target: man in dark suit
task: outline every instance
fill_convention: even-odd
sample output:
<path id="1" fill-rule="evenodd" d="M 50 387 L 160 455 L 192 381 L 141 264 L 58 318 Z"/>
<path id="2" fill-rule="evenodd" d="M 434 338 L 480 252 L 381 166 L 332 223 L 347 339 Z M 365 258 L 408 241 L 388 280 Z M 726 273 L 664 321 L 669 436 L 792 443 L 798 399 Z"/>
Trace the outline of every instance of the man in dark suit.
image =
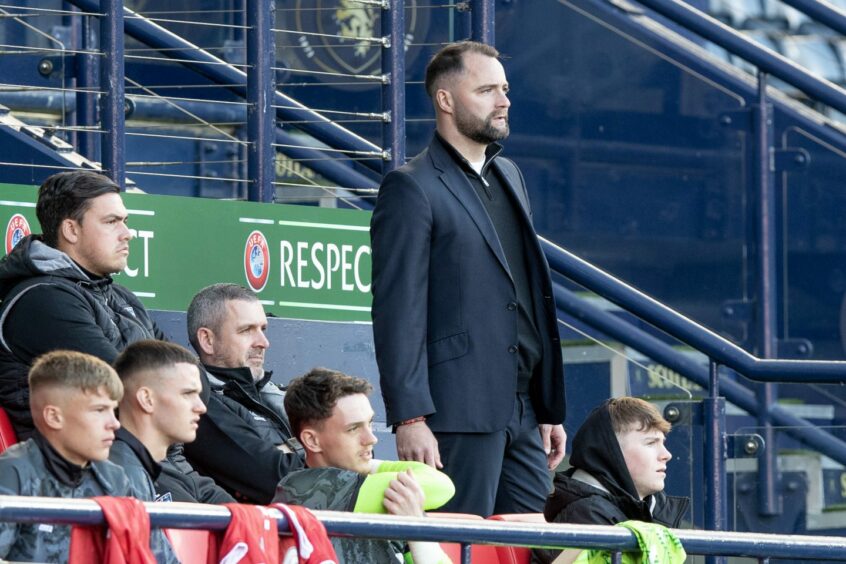
<path id="1" fill-rule="evenodd" d="M 481 514 L 541 511 L 550 488 L 549 470 L 556 467 L 564 455 L 565 394 L 560 344 L 549 271 L 531 223 L 531 212 L 524 180 L 516 164 L 498 155 L 503 148 L 496 142 L 508 136 L 508 84 L 496 50 L 482 43 L 462 42 L 446 46 L 433 57 L 426 70 L 426 89 L 434 103 L 437 133 L 427 149 L 383 180 L 371 223 L 373 259 L 373 329 L 388 423 L 395 426 L 399 457 L 443 467 L 456 484 L 456 496 L 443 510 Z"/>

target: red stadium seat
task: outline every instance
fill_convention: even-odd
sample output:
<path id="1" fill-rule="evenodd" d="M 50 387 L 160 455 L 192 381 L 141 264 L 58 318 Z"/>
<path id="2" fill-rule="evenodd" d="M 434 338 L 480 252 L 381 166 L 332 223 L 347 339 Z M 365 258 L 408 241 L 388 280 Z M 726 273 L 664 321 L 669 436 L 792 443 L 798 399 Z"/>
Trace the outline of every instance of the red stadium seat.
<path id="1" fill-rule="evenodd" d="M 0 407 L 0 453 L 1 453 L 11 446 L 18 442 L 14 429 L 5 411 Z"/>
<path id="2" fill-rule="evenodd" d="M 531 558 L 531 549 L 525 547 L 503 546 L 496 547 L 498 558 L 500 564 L 530 564 Z M 507 514 L 495 515 L 488 518 L 491 520 L 517 522 L 546 523 L 545 519 L 542 513 L 529 513 L 527 514 Z"/>
<path id="3" fill-rule="evenodd" d="M 170 541 L 178 560 L 183 564 L 207 564 L 210 536 L 209 530 L 185 529 L 165 529 L 165 532 Z"/>
<path id="4" fill-rule="evenodd" d="M 471 561 L 475 564 L 499 564 L 498 547 L 487 545 L 472 545 L 471 550 Z M 461 546 L 457 543 L 439 543 L 442 549 L 454 564 L 461 564 Z M 482 520 L 482 517 L 472 514 L 448 513 L 428 512 L 428 515 L 433 518 L 454 519 Z"/>

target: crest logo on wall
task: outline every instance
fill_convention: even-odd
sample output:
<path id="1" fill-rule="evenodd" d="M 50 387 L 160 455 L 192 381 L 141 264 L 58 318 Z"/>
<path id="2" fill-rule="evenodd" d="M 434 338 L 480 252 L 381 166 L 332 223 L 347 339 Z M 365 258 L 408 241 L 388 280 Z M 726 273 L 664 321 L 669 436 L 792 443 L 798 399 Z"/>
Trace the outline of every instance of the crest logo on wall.
<path id="1" fill-rule="evenodd" d="M 7 225 L 5 240 L 5 250 L 7 255 L 11 252 L 14 247 L 25 237 L 31 234 L 31 229 L 25 217 L 20 214 L 14 214 Z"/>
<path id="2" fill-rule="evenodd" d="M 297 30 L 301 35 L 291 34 L 293 44 L 286 49 L 293 67 L 319 71 L 325 73 L 381 75 L 381 17 L 388 13 L 377 6 L 363 4 L 352 0 L 297 0 L 293 13 L 280 27 Z M 409 64 L 420 50 L 412 44 L 421 42 L 429 26 L 429 9 L 418 9 L 418 0 L 410 0 L 405 3 L 405 15 L 406 27 L 404 39 Z M 329 82 L 356 83 L 355 79 L 336 79 L 320 73 L 316 78 Z M 284 12 L 277 12 L 277 20 L 287 18 Z M 375 85 L 371 82 L 360 81 L 361 85 Z M 337 84 L 341 88 L 347 84 Z"/>
<path id="3" fill-rule="evenodd" d="M 247 238 L 244 254 L 244 263 L 246 278 L 251 289 L 256 292 L 260 292 L 265 286 L 268 279 L 270 267 L 270 255 L 269 250 L 265 236 L 259 231 L 253 231 Z"/>

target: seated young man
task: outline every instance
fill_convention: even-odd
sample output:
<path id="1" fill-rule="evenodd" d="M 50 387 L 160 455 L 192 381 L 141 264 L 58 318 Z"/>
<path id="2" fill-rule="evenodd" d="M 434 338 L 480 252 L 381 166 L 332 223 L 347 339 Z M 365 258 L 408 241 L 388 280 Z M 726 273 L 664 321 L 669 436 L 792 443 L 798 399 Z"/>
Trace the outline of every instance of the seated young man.
<path id="1" fill-rule="evenodd" d="M 210 478 L 198 474 L 182 457 L 183 465 L 177 465 L 172 458 L 174 445 L 189 443 L 195 439 L 200 417 L 206 412 L 206 406 L 201 398 L 202 388 L 198 360 L 186 349 L 176 344 L 155 340 L 143 340 L 130 345 L 116 358 L 115 367 L 124 387 L 124 394 L 119 406 L 120 429 L 116 431 L 116 439 L 109 456 L 110 460 L 124 469 L 137 489 L 136 497 L 145 500 L 227 503 L 236 501 Z"/>
<path id="2" fill-rule="evenodd" d="M 120 424 L 113 413 L 123 393 L 123 387 L 115 371 L 101 359 L 83 353 L 67 351 L 54 351 L 38 358 L 29 372 L 30 406 L 36 431 L 29 440 L 12 446 L 0 456 L 0 494 L 72 498 L 86 498 L 98 496 L 130 496 L 133 490 L 123 469 L 106 460 Z M 0 557 L 13 561 L 64 562 L 69 558 L 70 526 L 3 522 L 0 526 Z M 151 534 L 151 547 L 159 562 L 176 562 L 172 551 L 163 534 Z"/>
<path id="3" fill-rule="evenodd" d="M 547 499 L 544 512 L 547 522 L 610 525 L 629 520 L 652 522 L 677 529 L 689 505 L 689 498 L 668 496 L 663 493 L 668 461 L 673 457 L 665 446 L 665 437 L 672 427 L 651 403 L 632 397 L 620 397 L 607 400 L 591 412 L 576 434 L 572 443 L 571 468 L 555 475 L 553 492 Z M 533 562 L 548 563 L 556 559 L 560 551 L 535 549 L 533 553 Z"/>
<path id="4" fill-rule="evenodd" d="M 455 492 L 452 483 L 446 475 L 424 464 L 415 462 L 385 462 L 373 459 L 373 447 L 378 441 L 372 431 L 373 411 L 368 396 L 372 388 L 367 381 L 327 369 L 318 368 L 290 382 L 285 398 L 285 408 L 295 435 L 304 447 L 306 455 L 306 469 L 291 473 L 280 481 L 274 501 L 302 505 L 311 509 L 380 513 L 422 517 L 425 510 L 439 507 L 448 501 Z M 396 564 L 398 554 L 405 552 L 403 544 L 385 540 L 335 538 L 331 539 L 341 563 L 353 564 L 362 562 Z M 451 562 L 436 543 L 409 542 L 408 547 L 415 564 Z"/>

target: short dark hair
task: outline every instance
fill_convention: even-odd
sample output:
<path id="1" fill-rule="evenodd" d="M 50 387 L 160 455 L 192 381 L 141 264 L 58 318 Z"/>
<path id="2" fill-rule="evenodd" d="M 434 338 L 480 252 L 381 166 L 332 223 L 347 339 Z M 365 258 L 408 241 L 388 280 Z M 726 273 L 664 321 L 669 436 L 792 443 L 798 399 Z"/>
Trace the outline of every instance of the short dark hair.
<path id="1" fill-rule="evenodd" d="M 641 399 L 627 396 L 607 400 L 607 408 L 614 433 L 619 434 L 630 430 L 645 431 L 657 430 L 666 435 L 671 429 L 671 424 L 665 419 L 654 405 Z"/>
<path id="2" fill-rule="evenodd" d="M 193 298 L 188 308 L 187 313 L 188 339 L 193 348 L 199 353 L 200 349 L 197 339 L 197 331 L 204 326 L 217 334 L 224 320 L 226 302 L 237 300 L 251 302 L 259 301 L 257 297 L 252 291 L 233 283 L 218 283 L 206 287 L 199 291 Z"/>
<path id="3" fill-rule="evenodd" d="M 471 41 L 462 41 L 449 44 L 444 47 L 435 54 L 427 65 L 425 75 L 425 87 L 428 94 L 433 100 L 440 82 L 447 77 L 464 72 L 463 58 L 465 53 L 475 53 L 494 58 L 499 58 L 500 54 L 495 48 L 487 44 Z"/>
<path id="4" fill-rule="evenodd" d="M 299 438 L 302 428 L 308 424 L 319 424 L 324 420 L 329 418 L 339 399 L 354 394 L 370 394 L 372 387 L 368 381 L 362 378 L 350 376 L 339 371 L 318 367 L 303 375 L 292 380 L 287 387 L 284 403 L 285 410 L 288 416 L 295 437 Z"/>
<path id="5" fill-rule="evenodd" d="M 42 355 L 36 359 L 28 375 L 28 380 L 31 399 L 42 389 L 60 387 L 75 389 L 84 392 L 90 392 L 95 393 L 102 387 L 113 401 L 119 401 L 123 395 L 123 386 L 114 369 L 101 359 L 81 352 L 64 350 L 57 350 Z"/>
<path id="6" fill-rule="evenodd" d="M 73 219 L 81 224 L 85 213 L 90 207 L 92 200 L 102 195 L 110 193 L 120 193 L 120 189 L 112 180 L 105 176 L 91 171 L 80 170 L 54 174 L 46 179 L 39 188 L 36 209 L 36 214 L 42 230 L 42 239 L 44 243 L 55 248 L 58 244 L 58 236 L 61 224 L 66 219 Z"/>
<path id="7" fill-rule="evenodd" d="M 144 371 L 152 371 L 164 368 L 180 363 L 193 364 L 199 367 L 198 359 L 189 351 L 180 345 L 164 341 L 151 339 L 134 342 L 125 348 L 118 356 L 114 362 L 114 367 L 123 382 L 127 381 L 137 374 Z"/>

